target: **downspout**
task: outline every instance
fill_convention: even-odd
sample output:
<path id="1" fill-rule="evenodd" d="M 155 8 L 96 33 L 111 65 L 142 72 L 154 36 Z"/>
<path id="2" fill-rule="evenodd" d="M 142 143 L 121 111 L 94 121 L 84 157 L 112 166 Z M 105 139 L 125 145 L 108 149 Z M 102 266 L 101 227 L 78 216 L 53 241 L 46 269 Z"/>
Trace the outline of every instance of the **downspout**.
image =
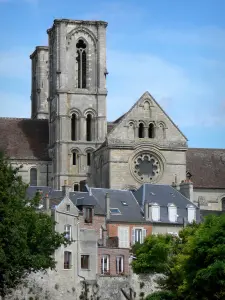
<path id="1" fill-rule="evenodd" d="M 78 225 L 80 224 L 79 220 L 76 224 L 77 226 L 77 276 L 81 278 L 85 281 L 85 277 L 81 276 L 79 273 L 79 246 L 78 241 L 79 243 L 79 237 L 78 239 L 79 235 Z M 79 218 L 78 216 L 77 218 Z"/>

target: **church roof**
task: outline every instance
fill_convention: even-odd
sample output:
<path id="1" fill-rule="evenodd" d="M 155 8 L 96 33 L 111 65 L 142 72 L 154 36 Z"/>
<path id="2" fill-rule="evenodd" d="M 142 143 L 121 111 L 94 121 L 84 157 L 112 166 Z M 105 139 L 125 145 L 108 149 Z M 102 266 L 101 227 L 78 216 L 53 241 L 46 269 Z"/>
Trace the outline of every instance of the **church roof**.
<path id="1" fill-rule="evenodd" d="M 0 118 L 0 150 L 3 150 L 6 154 L 6 155 L 12 159 L 28 159 L 49 160 L 48 151 L 49 134 L 48 127 L 48 120 L 38 120 L 14 118 Z"/>
<path id="2" fill-rule="evenodd" d="M 195 148 L 188 148 L 186 157 L 187 161 L 187 172 L 190 172 L 192 176 L 191 179 L 194 185 L 194 188 L 225 188 L 225 149 L 217 149 Z"/>

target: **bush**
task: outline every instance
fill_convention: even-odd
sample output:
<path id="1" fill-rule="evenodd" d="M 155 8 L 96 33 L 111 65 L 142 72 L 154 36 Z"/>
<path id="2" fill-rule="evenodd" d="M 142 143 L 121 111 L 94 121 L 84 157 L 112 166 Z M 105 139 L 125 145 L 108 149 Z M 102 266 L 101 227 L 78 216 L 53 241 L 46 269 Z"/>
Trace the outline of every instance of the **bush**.
<path id="1" fill-rule="evenodd" d="M 159 291 L 147 296 L 145 299 L 146 300 L 175 300 L 176 298 L 171 292 L 167 291 Z"/>

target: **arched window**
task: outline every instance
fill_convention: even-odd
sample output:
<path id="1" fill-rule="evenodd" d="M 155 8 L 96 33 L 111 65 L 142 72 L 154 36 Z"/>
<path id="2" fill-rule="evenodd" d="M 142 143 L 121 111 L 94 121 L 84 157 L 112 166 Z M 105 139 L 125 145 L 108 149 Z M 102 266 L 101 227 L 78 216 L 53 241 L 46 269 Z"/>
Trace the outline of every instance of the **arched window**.
<path id="1" fill-rule="evenodd" d="M 79 184 L 77 183 L 75 183 L 73 187 L 74 189 L 74 191 L 79 191 Z"/>
<path id="2" fill-rule="evenodd" d="M 91 164 L 91 152 L 87 152 L 87 166 L 90 166 Z"/>
<path id="3" fill-rule="evenodd" d="M 72 165 L 74 166 L 78 164 L 78 156 L 76 151 L 73 151 L 72 154 Z"/>
<path id="4" fill-rule="evenodd" d="M 37 186 L 37 169 L 35 168 L 31 168 L 30 171 L 30 186 Z"/>
<path id="5" fill-rule="evenodd" d="M 78 74 L 77 78 L 78 82 L 78 88 L 86 88 L 86 68 L 87 62 L 86 49 L 86 45 L 83 40 L 79 40 L 77 44 L 76 43 L 77 53 L 77 64 L 78 66 L 77 70 Z"/>
<path id="6" fill-rule="evenodd" d="M 140 138 L 144 138 L 144 124 L 142 123 L 139 124 L 138 133 L 138 137 Z"/>
<path id="7" fill-rule="evenodd" d="M 148 137 L 150 138 L 154 138 L 154 126 L 151 122 L 151 124 L 149 124 L 148 131 Z"/>
<path id="8" fill-rule="evenodd" d="M 221 200 L 222 206 L 222 211 L 225 211 L 225 198 L 224 196 Z"/>
<path id="9" fill-rule="evenodd" d="M 76 141 L 77 139 L 77 119 L 76 114 L 72 114 L 71 123 L 71 139 L 72 141 Z"/>
<path id="10" fill-rule="evenodd" d="M 93 121 L 92 116 L 91 114 L 88 114 L 86 120 L 86 137 L 87 141 L 91 141 L 92 139 L 92 125 Z"/>

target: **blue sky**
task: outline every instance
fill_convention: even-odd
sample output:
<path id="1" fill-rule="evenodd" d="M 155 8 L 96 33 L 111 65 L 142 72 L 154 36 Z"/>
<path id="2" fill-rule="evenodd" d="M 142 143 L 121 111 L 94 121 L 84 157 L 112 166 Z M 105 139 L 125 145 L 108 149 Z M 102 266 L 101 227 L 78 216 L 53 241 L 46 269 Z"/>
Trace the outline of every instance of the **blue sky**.
<path id="1" fill-rule="evenodd" d="M 30 61 L 29 56 L 34 49 L 36 45 L 47 45 L 47 37 L 46 30 L 51 27 L 54 18 L 88 19 L 86 20 L 100 19 L 108 22 L 107 37 L 107 62 L 109 74 L 107 83 L 108 91 L 108 120 L 114 120 L 129 109 L 138 98 L 147 90 L 152 94 L 188 138 L 190 147 L 225 148 L 225 9 L 225 0 L 219 0 L 123 0 L 88 0 L 84 1 L 66 0 L 0 0 L 0 24 L 1 32 L 0 55 L 0 116 L 13 117 L 30 117 Z"/>

